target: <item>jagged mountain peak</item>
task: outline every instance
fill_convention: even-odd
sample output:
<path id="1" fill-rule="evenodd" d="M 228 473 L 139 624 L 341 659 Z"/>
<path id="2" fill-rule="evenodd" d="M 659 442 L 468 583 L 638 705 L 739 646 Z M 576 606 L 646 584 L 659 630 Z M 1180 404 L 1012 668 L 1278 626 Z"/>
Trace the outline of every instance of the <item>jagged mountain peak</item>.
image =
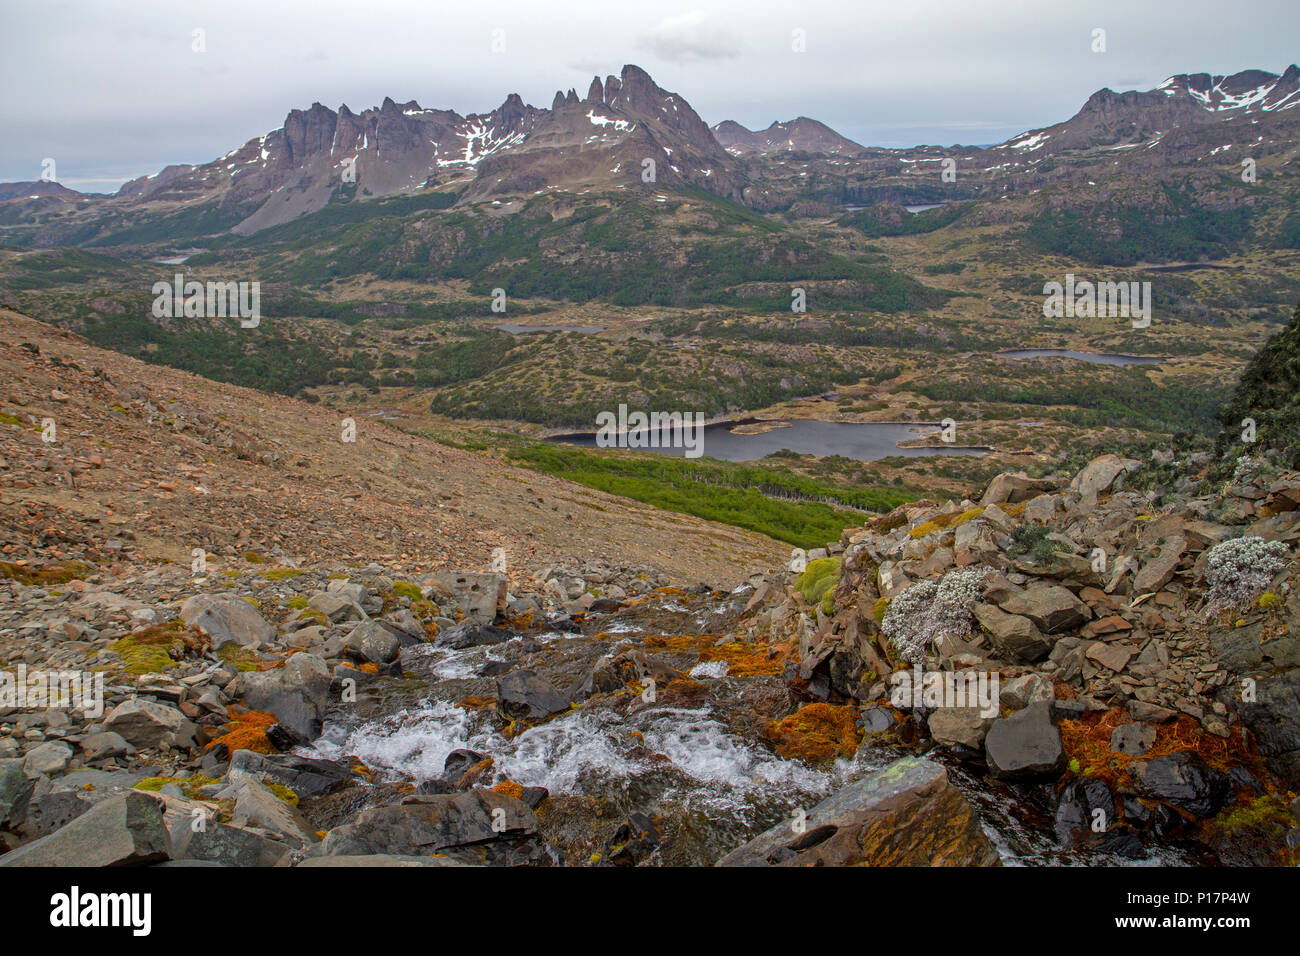
<path id="1" fill-rule="evenodd" d="M 844 137 L 825 124 L 805 116 L 799 116 L 792 120 L 781 122 L 774 122 L 763 131 L 752 131 L 736 121 L 728 120 L 716 124 L 712 129 L 715 138 L 732 155 L 743 155 L 749 153 L 770 153 L 794 151 L 832 155 L 857 155 L 864 152 L 864 147 Z"/>

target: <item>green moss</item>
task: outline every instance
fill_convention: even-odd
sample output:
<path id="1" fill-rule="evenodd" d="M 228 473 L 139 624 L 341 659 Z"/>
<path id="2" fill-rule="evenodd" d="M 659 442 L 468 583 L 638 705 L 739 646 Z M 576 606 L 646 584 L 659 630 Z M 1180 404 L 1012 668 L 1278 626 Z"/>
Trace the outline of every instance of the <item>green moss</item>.
<path id="1" fill-rule="evenodd" d="M 413 602 L 421 600 L 423 596 L 420 587 L 411 582 L 403 580 L 397 580 L 393 586 L 393 592 L 396 597 L 405 597 Z"/>
<path id="2" fill-rule="evenodd" d="M 281 581 L 305 573 L 303 570 L 292 568 L 275 568 L 260 572 L 260 576 L 265 579 L 273 581 Z"/>
<path id="3" fill-rule="evenodd" d="M 266 558 L 255 552 L 249 552 L 243 555 L 245 561 L 249 563 L 261 564 L 266 563 Z"/>
<path id="4" fill-rule="evenodd" d="M 329 626 L 331 620 L 321 611 L 309 608 L 301 611 L 297 616 L 298 620 L 311 619 L 321 626 Z"/>
<path id="5" fill-rule="evenodd" d="M 1260 608 L 1265 609 L 1275 606 L 1279 603 L 1279 599 L 1276 593 L 1270 592 L 1264 592 L 1258 599 L 1257 603 Z"/>
<path id="6" fill-rule="evenodd" d="M 257 669 L 260 664 L 260 656 L 253 651 L 232 642 L 224 645 L 216 651 L 216 656 L 225 663 L 234 667 L 239 671 L 252 671 Z"/>
<path id="7" fill-rule="evenodd" d="M 0 413 L 0 424 L 23 427 L 30 427 L 28 423 L 15 416 L 4 413 Z"/>
<path id="8" fill-rule="evenodd" d="M 121 658 L 123 669 L 132 674 L 138 675 L 161 672 L 177 666 L 170 656 L 168 644 L 141 641 L 136 636 L 132 635 L 120 639 L 110 644 L 107 649 L 115 653 Z"/>
<path id="9" fill-rule="evenodd" d="M 890 602 L 890 598 L 882 596 L 875 603 L 873 607 L 873 617 L 877 624 L 882 623 L 888 606 Z"/>
<path id="10" fill-rule="evenodd" d="M 301 610 L 307 607 L 308 602 L 306 598 L 300 595 L 295 595 L 288 600 L 288 607 L 293 610 Z"/>
<path id="11" fill-rule="evenodd" d="M 833 590 L 840 577 L 842 562 L 839 557 L 827 557 L 810 562 L 805 570 L 797 579 L 795 585 L 810 606 L 816 606 Z"/>
<path id="12" fill-rule="evenodd" d="M 210 777 L 199 774 L 186 778 L 161 776 L 145 778 L 133 785 L 133 789 L 151 792 L 159 792 L 163 787 L 173 784 L 179 787 L 187 798 L 192 800 L 201 798 L 198 791 L 202 788 L 219 782 L 219 778 Z"/>
<path id="13" fill-rule="evenodd" d="M 92 571 L 91 567 L 83 562 L 75 561 L 51 562 L 39 565 L 22 565 L 0 560 L 0 577 L 14 579 L 28 586 L 44 586 L 62 584 L 75 579 L 82 579 Z"/>
<path id="14" fill-rule="evenodd" d="M 275 783 L 270 783 L 266 786 L 273 794 L 283 801 L 295 807 L 299 806 L 299 797 L 293 790 L 283 784 Z"/>

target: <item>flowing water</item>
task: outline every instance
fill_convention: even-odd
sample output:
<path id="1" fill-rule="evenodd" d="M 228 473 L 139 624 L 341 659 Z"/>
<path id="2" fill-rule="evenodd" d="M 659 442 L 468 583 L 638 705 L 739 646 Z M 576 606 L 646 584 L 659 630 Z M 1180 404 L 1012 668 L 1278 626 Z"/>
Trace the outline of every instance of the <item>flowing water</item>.
<path id="1" fill-rule="evenodd" d="M 638 810 L 662 821 L 664 844 L 651 861 L 661 864 L 709 864 L 769 827 L 813 807 L 833 791 L 903 755 L 897 748 L 863 746 L 854 757 L 817 768 L 776 755 L 759 733 L 763 723 L 798 706 L 780 675 L 732 676 L 725 661 L 698 662 L 696 645 L 656 645 L 655 635 L 717 634 L 737 615 L 752 592 L 748 587 L 731 594 L 654 594 L 639 606 L 611 615 L 593 615 L 583 634 L 546 631 L 491 646 L 452 650 L 432 644 L 406 648 L 402 658 L 404 678 L 371 683 L 355 711 L 334 717 L 308 755 L 331 757 L 353 754 L 385 780 L 416 783 L 441 777 L 448 754 L 463 747 L 494 757 L 493 778 L 551 791 L 542 808 L 543 834 L 575 863 L 600 850 L 621 822 Z M 570 680 L 603 658 L 643 647 L 691 677 L 660 689 L 652 702 L 634 694 L 595 695 L 583 705 L 510 737 L 490 711 L 457 706 L 467 695 L 495 696 L 495 674 L 517 664 Z M 1090 863 L 1169 866 L 1183 861 L 1177 852 L 1161 848 L 1136 861 L 1061 850 L 1053 837 L 1050 819 L 1011 792 L 949 762 L 952 779 L 976 807 L 1004 862 L 1011 865 Z"/>

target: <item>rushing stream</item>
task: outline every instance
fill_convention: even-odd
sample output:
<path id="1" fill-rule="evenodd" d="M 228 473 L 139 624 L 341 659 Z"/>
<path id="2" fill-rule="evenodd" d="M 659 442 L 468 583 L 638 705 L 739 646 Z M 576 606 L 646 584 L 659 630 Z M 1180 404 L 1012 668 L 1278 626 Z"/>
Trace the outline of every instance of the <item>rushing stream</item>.
<path id="1" fill-rule="evenodd" d="M 372 682 L 356 709 L 329 722 L 310 755 L 332 757 L 352 754 L 386 779 L 416 783 L 441 777 L 448 754 L 464 748 L 494 757 L 490 784 L 504 779 L 549 790 L 546 836 L 575 862 L 597 852 L 621 820 L 638 811 L 663 820 L 664 845 L 653 861 L 663 864 L 709 864 L 777 822 L 810 809 L 837 788 L 900 757 L 896 748 L 863 746 L 854 757 L 819 769 L 776 755 L 758 732 L 763 722 L 798 705 L 780 675 L 730 676 L 726 662 L 693 663 L 699 652 L 652 645 L 644 648 L 692 678 L 662 689 L 651 703 L 635 695 L 597 695 L 585 704 L 509 738 L 487 710 L 458 706 L 467 696 L 493 697 L 496 674 L 518 665 L 574 678 L 593 665 L 658 635 L 717 634 L 737 615 L 752 592 L 748 587 L 733 594 L 655 594 L 643 604 L 608 615 L 591 615 L 582 633 L 548 631 L 457 651 L 431 643 L 403 650 L 403 679 Z M 956 785 L 972 800 L 1005 863 L 1014 865 L 1060 863 L 1167 865 L 1185 862 L 1177 851 L 1160 849 L 1137 861 L 1059 849 L 1050 823 L 1009 792 L 945 759 Z"/>

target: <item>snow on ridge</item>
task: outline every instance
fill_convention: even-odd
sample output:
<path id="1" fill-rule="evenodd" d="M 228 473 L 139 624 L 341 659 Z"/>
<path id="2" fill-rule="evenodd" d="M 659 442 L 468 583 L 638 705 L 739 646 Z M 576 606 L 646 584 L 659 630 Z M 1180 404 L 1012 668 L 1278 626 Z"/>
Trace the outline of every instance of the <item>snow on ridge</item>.
<path id="1" fill-rule="evenodd" d="M 1012 143 L 1008 147 L 1012 149 L 1033 151 L 1039 149 L 1050 138 L 1050 134 L 1044 133 L 1038 133 L 1026 137 L 1018 142 Z"/>
<path id="2" fill-rule="evenodd" d="M 586 115 L 591 124 L 595 126 L 605 127 L 612 124 L 617 131 L 630 131 L 635 128 L 635 124 L 630 123 L 626 120 L 618 119 L 602 116 L 598 116 L 593 108 Z"/>

